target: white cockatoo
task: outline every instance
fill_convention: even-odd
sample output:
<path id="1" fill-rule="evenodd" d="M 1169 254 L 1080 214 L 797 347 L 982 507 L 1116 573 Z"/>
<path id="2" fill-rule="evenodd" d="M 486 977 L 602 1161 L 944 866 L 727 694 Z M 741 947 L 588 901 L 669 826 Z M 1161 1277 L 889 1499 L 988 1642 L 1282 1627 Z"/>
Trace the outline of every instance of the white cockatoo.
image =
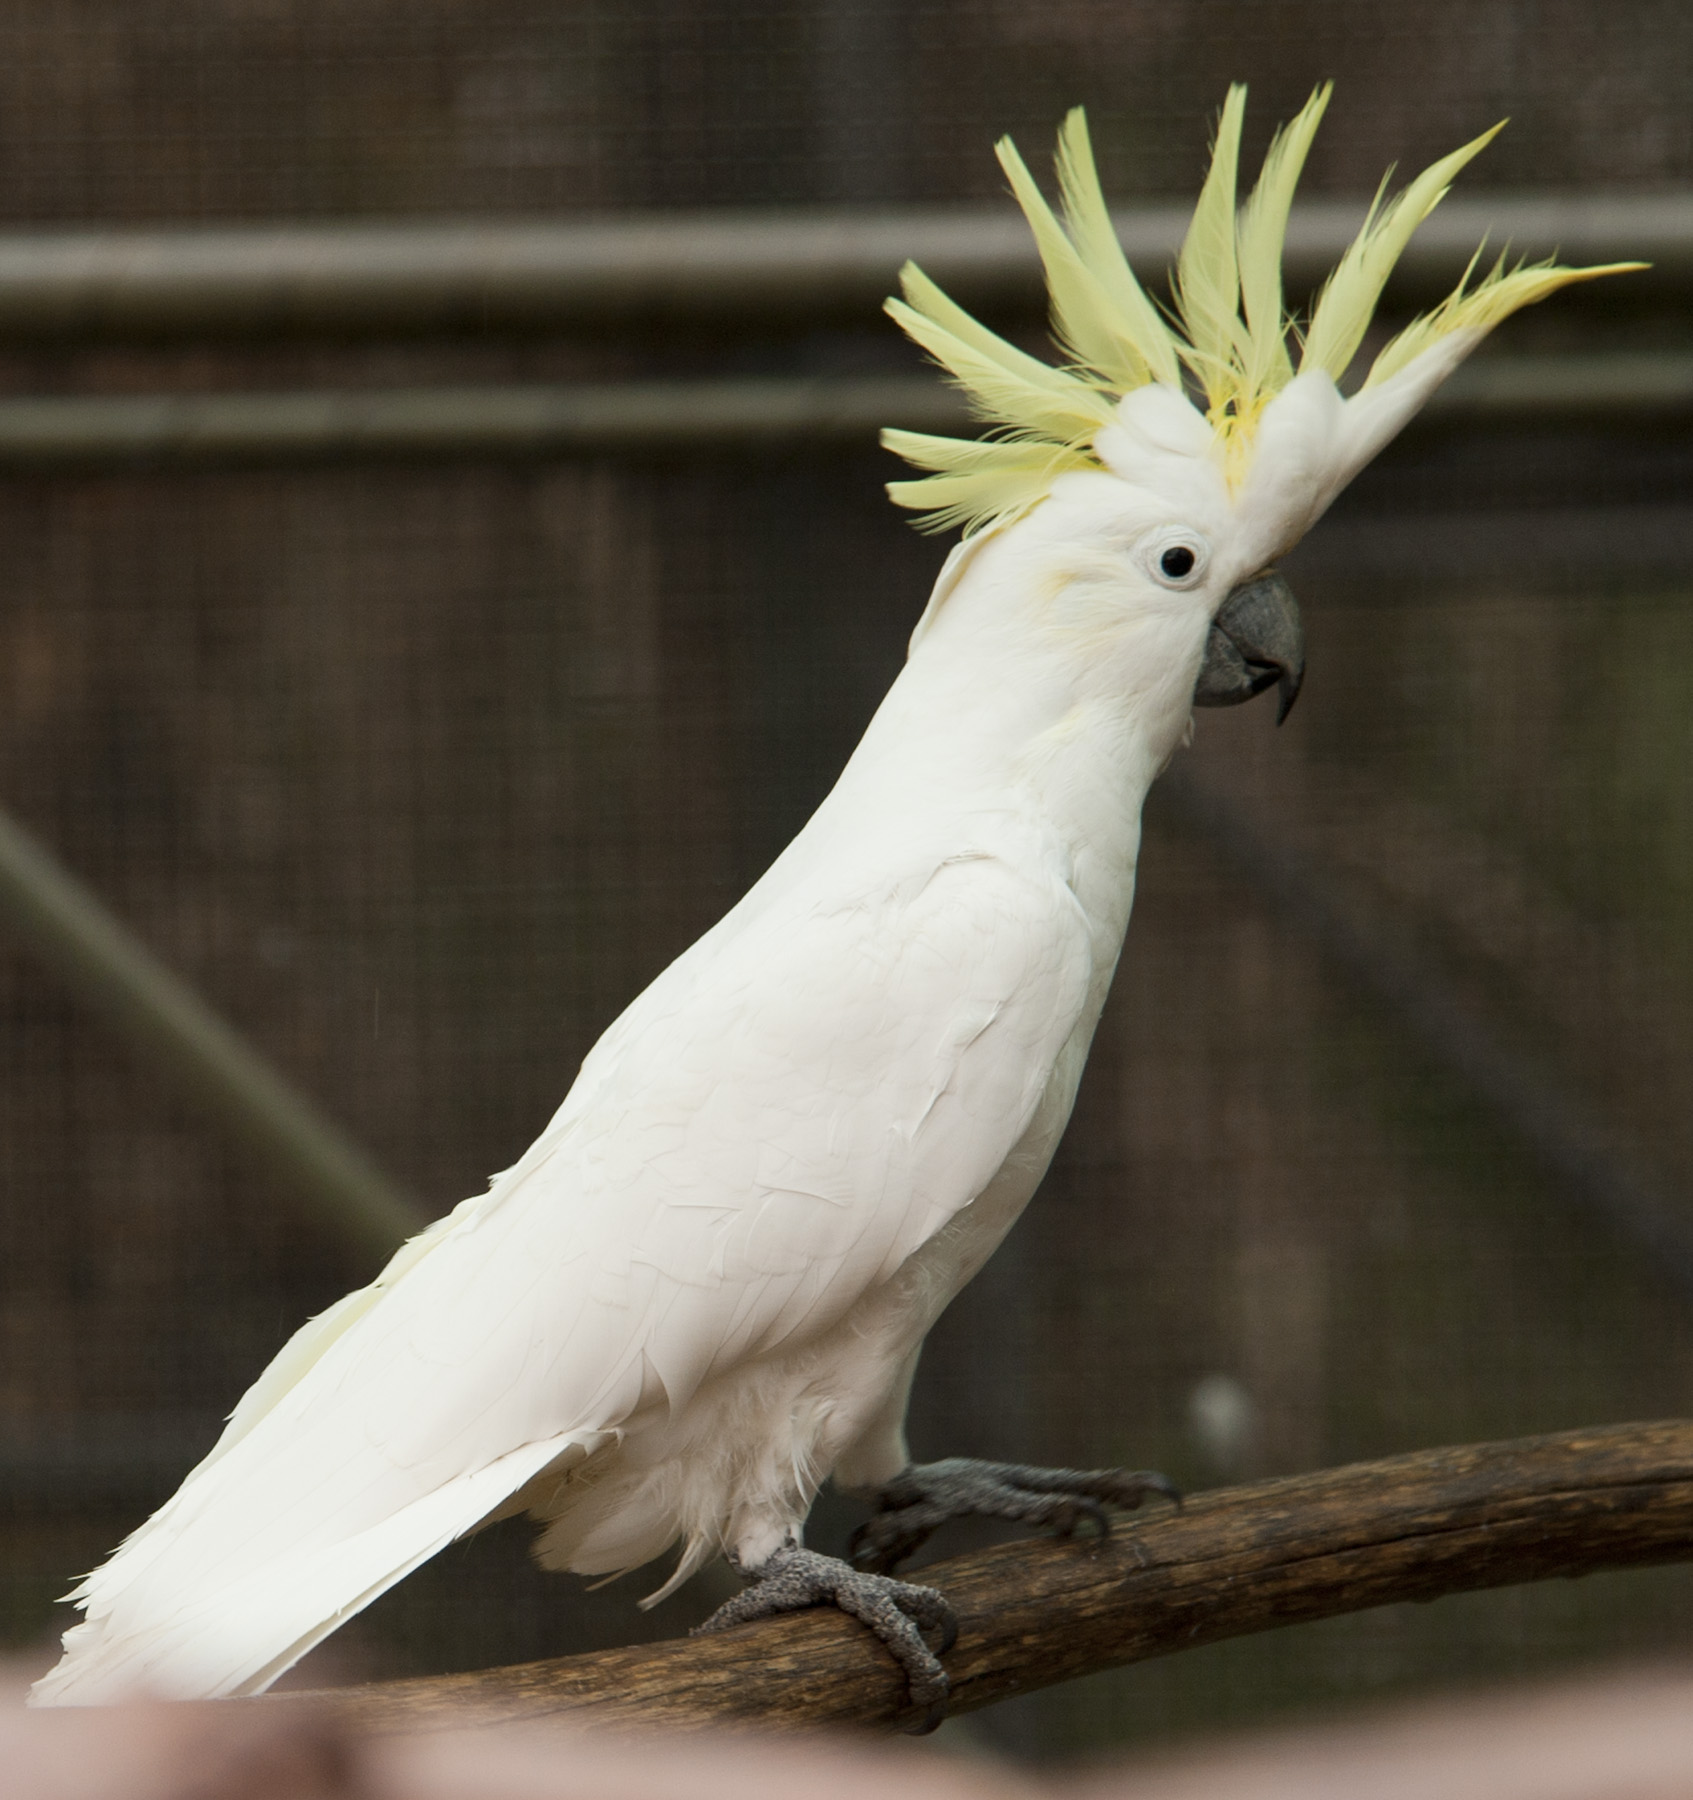
<path id="1" fill-rule="evenodd" d="M 1064 1129 L 1130 918 L 1144 795 L 1188 732 L 1193 706 L 1297 692 L 1304 662 L 1296 607 L 1272 566 L 1500 319 L 1595 269 L 1497 266 L 1389 341 L 1350 398 L 1339 390 L 1396 256 L 1489 132 L 1377 204 L 1314 304 L 1294 367 L 1279 268 L 1291 197 L 1328 90 L 1275 138 L 1254 193 L 1236 210 L 1243 89 L 1230 92 L 1166 315 L 1144 295 L 1115 240 L 1079 111 L 1059 136 L 1055 214 L 1008 141 L 998 153 L 1045 261 L 1062 368 L 1008 345 L 908 266 L 891 312 L 998 430 L 979 442 L 888 432 L 886 444 L 929 475 L 891 487 L 892 498 L 966 534 L 943 567 L 904 666 L 835 787 L 794 841 L 730 913 L 642 993 L 593 1048 L 557 1114 L 518 1164 L 399 1251 L 377 1280 L 303 1326 L 241 1400 L 212 1453 L 76 1594 L 86 1615 L 33 1695 L 41 1703 L 100 1703 L 141 1689 L 178 1697 L 255 1693 L 437 1550 L 495 1518 L 531 1513 L 544 1566 L 596 1575 L 633 1569 L 681 1545 L 665 1594 L 721 1552 L 749 1583 L 705 1628 L 824 1602 L 862 1617 L 906 1668 L 916 1704 L 944 1701 L 945 1600 L 886 1571 L 943 1520 L 973 1510 L 1066 1529 L 1165 1486 L 1158 1477 L 909 1461 L 901 1422 L 923 1338 L 1031 1199 Z M 879 1497 L 855 1565 L 801 1548 L 802 1521 L 828 1477 Z"/>

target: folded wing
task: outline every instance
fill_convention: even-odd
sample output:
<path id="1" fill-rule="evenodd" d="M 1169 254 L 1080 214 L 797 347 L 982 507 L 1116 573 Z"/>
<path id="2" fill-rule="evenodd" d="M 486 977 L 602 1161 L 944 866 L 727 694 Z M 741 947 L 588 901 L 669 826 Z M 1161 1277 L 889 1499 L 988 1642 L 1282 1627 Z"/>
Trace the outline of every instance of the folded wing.
<path id="1" fill-rule="evenodd" d="M 601 1041 L 553 1123 L 517 1166 L 399 1253 L 383 1276 L 298 1332 L 236 1410 L 221 1442 L 169 1502 L 78 1590 L 86 1615 L 35 1696 L 43 1702 L 96 1702 L 142 1686 L 178 1696 L 257 1692 L 345 1620 L 451 1540 L 472 1529 L 542 1470 L 605 1450 L 645 1408 L 679 1408 L 712 1375 L 828 1327 L 982 1190 L 1026 1129 L 1060 1052 L 1086 1008 L 1091 974 L 1085 925 L 1069 892 L 981 856 L 934 865 L 842 904 L 824 904 L 801 888 L 661 976 Z"/>

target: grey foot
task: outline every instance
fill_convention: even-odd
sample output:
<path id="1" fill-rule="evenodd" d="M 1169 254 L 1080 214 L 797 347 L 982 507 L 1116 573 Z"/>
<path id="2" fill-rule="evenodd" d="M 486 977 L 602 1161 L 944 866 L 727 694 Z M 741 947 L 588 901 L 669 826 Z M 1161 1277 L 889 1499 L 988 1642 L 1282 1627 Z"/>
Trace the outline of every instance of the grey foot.
<path id="1" fill-rule="evenodd" d="M 780 1548 L 760 1566 L 749 1570 L 729 1559 L 750 1582 L 748 1588 L 722 1605 L 690 1635 L 701 1635 L 782 1613 L 830 1603 L 860 1620 L 881 1640 L 905 1671 L 912 1703 L 926 1711 L 920 1733 L 932 1730 L 944 1719 L 950 1682 L 940 1660 L 956 1639 L 957 1625 L 951 1607 L 937 1590 L 854 1569 L 846 1562 L 790 1544 Z M 939 1632 L 938 1649 L 931 1650 L 922 1633 Z"/>
<path id="2" fill-rule="evenodd" d="M 855 1532 L 848 1552 L 855 1567 L 886 1573 L 921 1546 L 939 1526 L 957 1518 L 978 1514 L 1053 1529 L 1063 1536 L 1073 1536 L 1085 1522 L 1103 1539 L 1111 1533 L 1110 1507 L 1133 1510 L 1150 1494 L 1159 1494 L 1180 1505 L 1181 1494 L 1165 1476 L 1151 1471 L 1049 1469 L 957 1458 L 909 1467 L 877 1491 L 878 1513 Z"/>

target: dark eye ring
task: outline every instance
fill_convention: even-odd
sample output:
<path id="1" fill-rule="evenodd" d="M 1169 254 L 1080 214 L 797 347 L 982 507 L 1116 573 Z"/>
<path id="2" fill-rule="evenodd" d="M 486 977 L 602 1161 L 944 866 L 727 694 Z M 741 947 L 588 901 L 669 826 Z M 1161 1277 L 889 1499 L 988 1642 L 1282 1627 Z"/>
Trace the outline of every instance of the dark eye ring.
<path id="1" fill-rule="evenodd" d="M 1194 550 L 1185 545 L 1175 545 L 1165 550 L 1159 560 L 1159 569 L 1168 579 L 1179 580 L 1190 574 L 1196 565 L 1197 558 Z"/>

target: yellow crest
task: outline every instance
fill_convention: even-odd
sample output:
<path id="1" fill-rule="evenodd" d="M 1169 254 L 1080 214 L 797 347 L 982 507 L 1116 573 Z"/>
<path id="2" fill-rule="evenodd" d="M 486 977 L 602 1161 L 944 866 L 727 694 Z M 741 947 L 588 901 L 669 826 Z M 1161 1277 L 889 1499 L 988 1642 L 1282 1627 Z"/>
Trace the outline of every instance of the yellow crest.
<path id="1" fill-rule="evenodd" d="M 1355 240 L 1322 287 L 1306 325 L 1284 310 L 1281 269 L 1285 234 L 1297 181 L 1332 89 L 1326 83 L 1274 138 L 1252 196 L 1236 208 L 1237 167 L 1246 89 L 1232 86 L 1221 115 L 1208 174 L 1171 278 L 1172 304 L 1163 310 L 1148 298 L 1122 252 L 1101 190 L 1083 111 L 1072 110 L 1060 131 L 1056 159 L 1060 213 L 1050 207 L 1009 138 L 996 151 L 1034 235 L 1044 265 L 1054 336 L 1066 363 L 1057 368 L 1016 348 L 969 316 L 910 262 L 901 273 L 903 299 L 889 299 L 886 310 L 964 392 L 976 416 L 998 429 L 984 439 L 964 440 L 889 429 L 883 445 L 929 475 L 888 485 L 895 503 L 919 511 L 926 530 L 961 525 L 967 534 L 1027 511 L 1065 470 L 1103 467 L 1090 447 L 1124 395 L 1151 382 L 1197 386 L 1231 479 L 1245 469 L 1262 409 L 1296 375 L 1289 340 L 1303 343 L 1297 372 L 1321 370 L 1338 383 L 1353 360 L 1387 280 L 1412 234 L 1444 196 L 1452 179 L 1503 127 L 1497 126 L 1432 165 L 1390 200 L 1384 181 Z M 1507 268 L 1503 255 L 1474 287 L 1475 258 L 1452 294 L 1393 338 L 1371 365 L 1365 388 L 1396 374 L 1443 337 L 1466 327 L 1482 332 L 1565 284 L 1642 265 L 1566 268 L 1551 263 Z"/>

